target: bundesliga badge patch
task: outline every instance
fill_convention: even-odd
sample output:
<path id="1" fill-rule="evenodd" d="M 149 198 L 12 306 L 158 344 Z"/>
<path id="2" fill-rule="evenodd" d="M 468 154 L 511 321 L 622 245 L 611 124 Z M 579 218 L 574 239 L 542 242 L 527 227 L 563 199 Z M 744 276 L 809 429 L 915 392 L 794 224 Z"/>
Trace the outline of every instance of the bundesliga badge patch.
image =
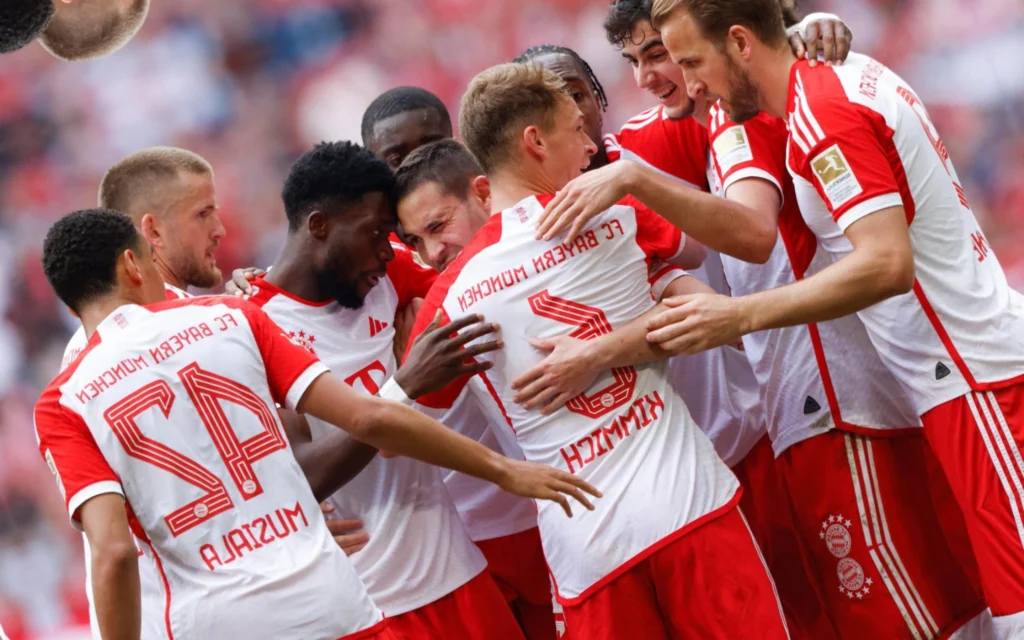
<path id="1" fill-rule="evenodd" d="M 753 157 L 743 125 L 736 125 L 723 130 L 715 139 L 713 145 L 716 157 L 723 175 L 728 173 L 732 168 L 739 164 L 751 161 Z"/>
<path id="2" fill-rule="evenodd" d="M 838 145 L 833 145 L 812 160 L 811 165 L 814 173 L 821 184 L 824 192 L 833 207 L 839 207 L 864 191 L 862 188 Z"/>
<path id="3" fill-rule="evenodd" d="M 827 520 L 823 521 L 819 533 L 819 538 L 824 541 L 830 553 L 838 559 L 837 568 L 837 576 L 840 584 L 839 591 L 850 599 L 856 599 L 860 600 L 869 595 L 873 580 L 867 576 L 861 564 L 849 556 L 852 549 L 853 541 L 850 529 L 852 522 L 843 518 L 842 514 L 835 516 L 830 514 Z"/>

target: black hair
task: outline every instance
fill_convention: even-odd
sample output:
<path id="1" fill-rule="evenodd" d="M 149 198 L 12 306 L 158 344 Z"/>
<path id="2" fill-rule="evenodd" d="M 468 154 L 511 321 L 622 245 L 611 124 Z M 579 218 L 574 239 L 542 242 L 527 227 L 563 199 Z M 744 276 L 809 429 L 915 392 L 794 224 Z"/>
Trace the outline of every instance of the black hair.
<path id="1" fill-rule="evenodd" d="M 428 182 L 437 184 L 444 193 L 465 198 L 471 181 L 477 176 L 484 175 L 484 171 L 479 162 L 469 149 L 461 143 L 453 139 L 445 139 L 426 144 L 413 151 L 404 161 L 396 172 L 396 202 L 400 201 L 419 186 Z"/>
<path id="2" fill-rule="evenodd" d="M 46 27 L 55 13 L 55 8 L 52 0 L 3 0 L 0 4 L 0 54 L 12 52 L 24 47 L 37 38 Z"/>
<path id="3" fill-rule="evenodd" d="M 42 262 L 45 275 L 58 297 L 73 310 L 80 312 L 81 306 L 99 296 L 112 292 L 116 287 L 116 264 L 125 250 L 139 251 L 141 238 L 130 216 L 107 209 L 97 208 L 76 211 L 61 218 L 48 231 L 43 246 Z"/>
<path id="4" fill-rule="evenodd" d="M 282 190 L 282 198 L 289 225 L 289 232 L 299 229 L 309 214 L 329 201 L 353 202 L 370 193 L 383 193 L 393 205 L 395 183 L 394 176 L 389 166 L 368 150 L 350 141 L 336 142 L 321 142 L 305 153 L 292 165 Z"/>
<path id="5" fill-rule="evenodd" d="M 607 40 L 613 45 L 621 49 L 630 38 L 633 31 L 640 22 L 651 22 L 651 5 L 649 0 L 619 0 L 611 5 L 603 24 Z"/>
<path id="6" fill-rule="evenodd" d="M 545 44 L 528 48 L 512 61 L 516 63 L 524 63 L 546 54 L 562 54 L 567 55 L 574 59 L 584 70 L 601 107 L 602 111 L 606 111 L 608 106 L 608 100 L 604 89 L 590 66 L 580 55 L 570 48 L 551 44 Z"/>
<path id="7" fill-rule="evenodd" d="M 798 13 L 797 0 L 780 0 L 780 6 L 782 13 L 784 26 L 788 29 L 790 27 L 800 23 L 800 18 Z"/>
<path id="8" fill-rule="evenodd" d="M 382 120 L 407 112 L 423 109 L 432 109 L 438 113 L 451 133 L 452 129 L 451 119 L 448 111 L 442 100 L 434 94 L 422 88 L 409 86 L 401 86 L 389 90 L 374 99 L 363 114 L 361 126 L 361 133 L 363 144 L 369 146 L 375 125 Z"/>

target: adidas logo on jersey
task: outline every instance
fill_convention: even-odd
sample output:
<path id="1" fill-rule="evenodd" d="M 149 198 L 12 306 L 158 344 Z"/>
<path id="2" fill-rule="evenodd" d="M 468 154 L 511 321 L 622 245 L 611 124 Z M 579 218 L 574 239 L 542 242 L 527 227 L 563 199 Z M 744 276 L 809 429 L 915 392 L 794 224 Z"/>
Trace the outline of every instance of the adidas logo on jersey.
<path id="1" fill-rule="evenodd" d="M 390 325 L 386 322 L 383 322 L 370 317 L 369 320 L 370 337 L 374 337 Z"/>
<path id="2" fill-rule="evenodd" d="M 943 363 L 939 362 L 935 368 L 935 376 L 936 380 L 940 380 L 948 376 L 951 372 Z"/>
<path id="3" fill-rule="evenodd" d="M 806 416 L 807 415 L 814 413 L 820 410 L 821 408 L 820 404 L 816 400 L 810 396 L 807 396 L 804 403 L 803 412 Z"/>

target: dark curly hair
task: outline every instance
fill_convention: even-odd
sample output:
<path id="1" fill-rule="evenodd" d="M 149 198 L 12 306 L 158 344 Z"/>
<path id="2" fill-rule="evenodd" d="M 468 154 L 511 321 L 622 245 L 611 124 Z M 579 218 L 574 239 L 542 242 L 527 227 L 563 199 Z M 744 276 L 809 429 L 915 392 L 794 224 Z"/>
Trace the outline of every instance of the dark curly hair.
<path id="1" fill-rule="evenodd" d="M 651 22 L 651 0 L 619 0 L 611 5 L 603 23 L 607 40 L 616 47 L 622 48 L 630 38 L 632 32 L 640 22 Z"/>
<path id="2" fill-rule="evenodd" d="M 608 99 L 604 89 L 589 64 L 575 51 L 567 47 L 550 44 L 545 44 L 531 47 L 512 60 L 516 63 L 525 63 L 543 55 L 552 53 L 568 55 L 578 63 L 587 76 L 602 111 L 606 111 L 608 106 Z"/>
<path id="3" fill-rule="evenodd" d="M 379 122 L 393 116 L 412 111 L 423 109 L 431 109 L 437 112 L 441 117 L 443 122 L 447 124 L 449 136 L 452 132 L 452 127 L 450 115 L 442 100 L 434 94 L 422 88 L 409 86 L 402 86 L 388 90 L 372 101 L 363 114 L 361 125 L 361 133 L 363 144 L 369 146 L 375 125 Z"/>
<path id="4" fill-rule="evenodd" d="M 3 0 L 0 4 L 0 54 L 12 52 L 24 47 L 37 38 L 46 27 L 55 13 L 55 8 L 52 0 Z"/>
<path id="5" fill-rule="evenodd" d="M 311 212 L 322 207 L 329 201 L 346 203 L 355 201 L 370 193 L 383 193 L 393 205 L 394 199 L 395 179 L 390 167 L 368 150 L 353 142 L 321 142 L 301 156 L 292 166 L 283 186 L 282 198 L 291 233 L 298 230 Z"/>
<path id="6" fill-rule="evenodd" d="M 61 218 L 49 230 L 44 241 L 42 259 L 44 273 L 58 297 L 68 306 L 78 313 L 82 305 L 99 296 L 112 292 L 116 286 L 116 263 L 125 250 L 139 251 L 142 240 L 131 218 L 124 214 L 107 209 L 96 208 L 76 211 Z"/>

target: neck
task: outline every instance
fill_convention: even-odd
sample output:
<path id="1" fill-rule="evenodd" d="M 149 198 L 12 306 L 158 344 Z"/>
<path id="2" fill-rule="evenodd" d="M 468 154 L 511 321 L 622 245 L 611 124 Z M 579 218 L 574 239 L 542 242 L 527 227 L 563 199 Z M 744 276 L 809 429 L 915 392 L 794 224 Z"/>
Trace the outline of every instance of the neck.
<path id="1" fill-rule="evenodd" d="M 306 236 L 300 232 L 289 234 L 287 242 L 274 262 L 271 270 L 264 276 L 264 280 L 285 291 L 304 300 L 317 303 L 327 301 L 329 296 L 321 292 L 311 260 L 312 251 Z"/>
<path id="2" fill-rule="evenodd" d="M 164 260 L 162 256 L 156 253 L 155 258 L 156 265 L 163 281 L 164 282 L 183 290 L 187 290 L 188 284 L 183 278 L 176 274 L 168 262 Z"/>
<path id="3" fill-rule="evenodd" d="M 496 171 L 491 179 L 491 198 L 493 211 L 497 212 L 511 207 L 525 198 L 536 195 L 557 193 L 558 188 L 540 171 L 538 166 L 528 167 L 516 162 L 514 165 Z"/>
<path id="4" fill-rule="evenodd" d="M 79 316 L 87 337 L 91 338 L 96 329 L 109 315 L 122 306 L 136 303 L 119 293 L 115 293 L 97 299 L 89 303 L 79 312 Z"/>
<path id="5" fill-rule="evenodd" d="M 789 84 L 790 71 L 797 60 L 787 43 L 784 47 L 777 49 L 769 49 L 764 62 L 754 73 L 754 80 L 761 92 L 764 110 L 771 115 L 785 119 L 788 110 Z"/>

